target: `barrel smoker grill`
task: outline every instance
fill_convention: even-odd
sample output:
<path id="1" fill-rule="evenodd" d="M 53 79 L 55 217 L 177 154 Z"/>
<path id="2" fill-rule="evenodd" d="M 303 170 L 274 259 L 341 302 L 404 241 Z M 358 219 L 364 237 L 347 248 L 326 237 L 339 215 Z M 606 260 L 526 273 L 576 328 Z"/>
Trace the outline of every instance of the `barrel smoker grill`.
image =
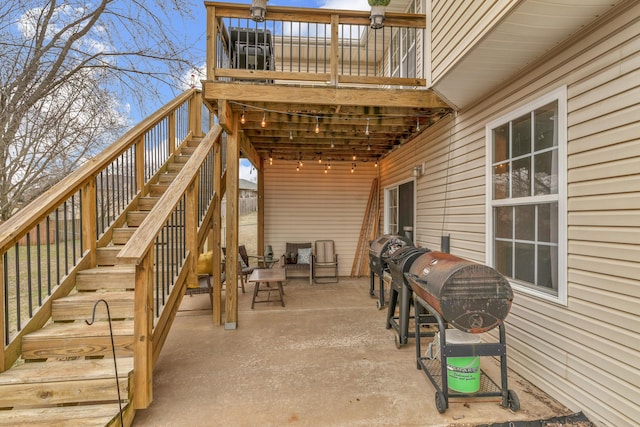
<path id="1" fill-rule="evenodd" d="M 404 246 L 413 246 L 413 243 L 406 237 L 398 235 L 386 234 L 374 240 L 370 243 L 369 254 L 370 280 L 370 296 L 375 298 L 375 280 L 374 275 L 378 274 L 379 280 L 379 297 L 376 303 L 378 309 L 382 309 L 385 303 L 384 296 L 384 285 L 383 276 L 385 271 L 388 270 L 388 259 L 397 250 Z"/>
<path id="2" fill-rule="evenodd" d="M 418 257 L 431 250 L 424 248 L 419 248 L 412 246 L 404 246 L 393 253 L 388 260 L 388 266 L 392 278 L 391 285 L 387 316 L 386 329 L 393 328 L 397 334 L 394 338 L 397 349 L 407 343 L 409 337 L 415 337 L 415 333 L 409 333 L 409 325 L 411 317 L 410 313 L 412 304 L 412 299 L 413 292 L 407 280 L 404 275 Z M 435 319 L 431 316 L 425 317 L 424 311 L 418 313 L 414 311 L 414 316 L 420 316 L 419 322 L 428 323 L 428 322 L 435 323 Z M 395 316 L 395 312 L 399 302 L 398 316 Z M 422 336 L 432 336 L 434 333 L 428 333 Z"/>
<path id="3" fill-rule="evenodd" d="M 471 395 L 449 391 L 447 372 L 447 357 L 499 356 L 501 368 L 501 387 L 480 371 L 480 391 L 470 394 L 476 396 L 502 396 L 502 405 L 516 411 L 520 406 L 518 398 L 514 391 L 508 389 L 507 378 L 506 339 L 504 320 L 510 311 L 513 295 L 509 282 L 502 275 L 492 268 L 445 253 L 437 252 L 427 252 L 415 259 L 405 276 L 414 293 L 414 314 L 424 309 L 431 314 L 438 324 L 440 362 L 431 355 L 422 356 L 420 339 L 416 339 L 417 368 L 423 370 L 436 389 L 435 399 L 436 407 L 441 414 L 448 408 L 449 395 L 462 396 Z M 475 344 L 446 344 L 446 330 L 449 325 L 468 333 L 483 333 L 499 327 L 499 342 L 484 342 Z M 420 321 L 416 321 L 416 337 L 420 336 L 421 328 L 428 325 Z"/>

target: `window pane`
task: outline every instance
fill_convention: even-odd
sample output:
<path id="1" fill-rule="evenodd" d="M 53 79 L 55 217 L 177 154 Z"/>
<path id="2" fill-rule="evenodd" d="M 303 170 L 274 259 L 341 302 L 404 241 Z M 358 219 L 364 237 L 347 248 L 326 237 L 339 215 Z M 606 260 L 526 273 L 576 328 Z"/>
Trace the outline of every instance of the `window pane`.
<path id="1" fill-rule="evenodd" d="M 509 126 L 506 124 L 492 130 L 493 138 L 493 149 L 494 157 L 493 162 L 500 162 L 508 159 L 510 155 L 508 139 L 508 132 Z"/>
<path id="2" fill-rule="evenodd" d="M 553 173 L 558 169 L 554 165 L 557 154 L 557 150 L 552 150 L 536 155 L 534 159 L 535 175 L 534 186 L 535 184 L 535 195 L 557 194 L 558 190 L 558 180 L 557 173 Z"/>
<path id="3" fill-rule="evenodd" d="M 512 181 L 512 198 L 519 197 L 527 197 L 531 195 L 531 157 L 525 157 L 527 158 L 520 159 L 513 162 L 513 171 L 511 175 Z"/>
<path id="4" fill-rule="evenodd" d="M 538 241 L 542 242 L 557 243 L 558 241 L 558 203 L 552 203 L 548 204 L 544 204 L 538 205 Z"/>
<path id="5" fill-rule="evenodd" d="M 509 197 L 509 163 L 503 163 L 498 165 L 494 166 L 493 181 L 493 199 L 504 199 Z"/>
<path id="6" fill-rule="evenodd" d="M 538 276 L 537 285 L 551 289 L 557 289 L 557 266 L 556 264 L 557 248 L 553 247 L 540 245 L 538 248 Z"/>
<path id="7" fill-rule="evenodd" d="M 515 273 L 513 277 L 516 279 L 531 283 L 533 284 L 535 280 L 534 274 L 535 270 L 535 247 L 533 244 L 519 243 L 515 243 Z"/>
<path id="8" fill-rule="evenodd" d="M 519 240 L 524 240 L 535 241 L 535 205 L 526 205 L 524 206 L 515 206 L 515 238 Z"/>
<path id="9" fill-rule="evenodd" d="M 512 239 L 513 221 L 512 215 L 513 208 L 511 207 L 499 207 L 495 209 L 495 221 L 494 219 L 495 236 L 498 238 L 505 238 Z"/>
<path id="10" fill-rule="evenodd" d="M 513 251 L 511 242 L 508 242 L 496 240 L 494 242 L 495 252 L 494 256 L 495 260 L 495 269 L 504 275 L 508 277 L 513 277 L 512 268 L 512 255 Z"/>
<path id="11" fill-rule="evenodd" d="M 524 116 L 514 120 L 512 123 L 512 143 L 513 157 L 517 157 L 522 155 L 531 153 L 531 118 L 530 113 Z"/>
<path id="12" fill-rule="evenodd" d="M 534 124 L 535 146 L 535 150 L 537 151 L 557 145 L 557 101 L 554 102 L 534 111 L 535 120 Z"/>

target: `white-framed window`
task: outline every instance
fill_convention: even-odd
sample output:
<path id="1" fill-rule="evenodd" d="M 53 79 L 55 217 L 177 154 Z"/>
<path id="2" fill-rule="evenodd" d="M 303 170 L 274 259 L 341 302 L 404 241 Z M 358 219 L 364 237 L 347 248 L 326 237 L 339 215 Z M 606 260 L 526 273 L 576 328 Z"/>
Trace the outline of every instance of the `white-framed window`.
<path id="1" fill-rule="evenodd" d="M 397 234 L 398 230 L 398 186 L 392 187 L 385 190 L 385 205 L 384 226 L 385 234 Z"/>
<path id="2" fill-rule="evenodd" d="M 566 226 L 566 193 L 567 167 L 566 163 L 567 127 L 566 87 L 563 86 L 493 121 L 486 126 L 487 154 L 486 158 L 487 194 L 486 228 L 487 233 L 486 262 L 508 278 L 515 289 L 552 301 L 566 304 L 567 296 L 566 281 L 567 259 Z"/>
<path id="3" fill-rule="evenodd" d="M 394 185 L 385 188 L 384 193 L 384 230 L 385 234 L 397 234 L 405 236 L 409 233 L 412 239 L 414 234 L 415 220 L 415 204 L 416 192 L 415 179 L 411 178 Z"/>

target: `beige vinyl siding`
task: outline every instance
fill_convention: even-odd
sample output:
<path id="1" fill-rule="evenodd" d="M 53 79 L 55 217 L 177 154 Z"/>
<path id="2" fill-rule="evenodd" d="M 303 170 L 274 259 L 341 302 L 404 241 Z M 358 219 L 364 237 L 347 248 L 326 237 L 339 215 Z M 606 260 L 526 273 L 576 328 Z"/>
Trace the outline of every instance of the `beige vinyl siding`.
<path id="1" fill-rule="evenodd" d="M 295 162 L 280 162 L 275 159 L 273 165 L 266 164 L 264 173 L 265 193 L 264 204 L 265 208 L 265 245 L 272 245 L 275 255 L 280 257 L 284 252 L 286 242 L 313 242 L 317 240 L 334 240 L 339 258 L 339 273 L 342 277 L 350 275 L 359 236 L 373 180 L 377 177 L 377 170 L 372 163 L 358 163 L 354 174 L 350 173 L 351 163 L 331 163 L 331 170 L 325 175 L 324 170 L 325 162 L 321 165 L 312 161 L 306 161 L 298 173 Z"/>
<path id="2" fill-rule="evenodd" d="M 431 129 L 401 149 L 392 153 L 382 162 L 381 175 L 383 188 L 394 185 L 411 176 L 411 170 L 415 164 L 422 164 L 425 174 L 416 180 L 416 244 L 435 250 L 440 250 L 440 235 L 452 235 L 452 245 L 458 255 L 478 261 L 484 260 L 484 141 L 479 139 L 482 135 L 463 135 L 463 131 L 457 132 L 449 126 L 454 121 L 450 116 L 443 119 Z"/>
<path id="3" fill-rule="evenodd" d="M 568 192 L 568 296 L 567 305 L 554 303 L 517 291 L 511 313 L 507 319 L 509 366 L 571 409 L 585 412 L 597 425 L 612 426 L 635 425 L 640 418 L 640 269 L 640 72 L 640 2 L 624 2 L 618 9 L 555 50 L 497 91 L 485 95 L 485 99 L 426 131 L 418 138 L 417 147 L 410 143 L 387 157 L 382 164 L 382 186 L 389 185 L 401 177 L 395 167 L 410 175 L 414 155 L 426 165 L 425 174 L 417 180 L 417 215 L 416 239 L 422 246 L 439 247 L 439 235 L 451 233 L 451 253 L 484 262 L 485 223 L 484 212 L 485 124 L 563 85 L 567 86 L 568 124 Z M 451 1 L 437 7 L 455 8 Z"/>
<path id="4" fill-rule="evenodd" d="M 431 7 L 431 21 L 427 27 L 432 29 L 431 42 L 432 78 L 434 82 L 451 68 L 476 42 L 482 38 L 493 25 L 518 4 L 518 1 L 510 0 L 468 0 L 462 1 L 440 0 L 427 0 L 427 7 Z"/>

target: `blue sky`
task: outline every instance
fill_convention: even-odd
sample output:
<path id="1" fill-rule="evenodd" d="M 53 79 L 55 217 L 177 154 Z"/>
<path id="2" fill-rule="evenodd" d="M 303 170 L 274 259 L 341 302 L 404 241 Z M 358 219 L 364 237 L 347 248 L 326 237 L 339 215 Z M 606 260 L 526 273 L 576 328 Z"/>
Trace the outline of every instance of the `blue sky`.
<path id="1" fill-rule="evenodd" d="M 179 34 L 183 35 L 189 44 L 195 45 L 197 55 L 202 58 L 203 66 L 206 56 L 205 44 L 206 36 L 206 16 L 204 3 L 196 0 L 193 12 L 193 21 L 179 22 L 172 22 L 175 31 Z M 315 8 L 341 9 L 358 10 L 370 10 L 367 0 L 293 0 L 289 1 L 279 0 L 270 0 L 267 6 L 267 11 L 269 6 L 281 6 Z M 240 178 L 256 182 L 257 175 L 248 161 L 242 160 L 240 170 Z M 166 88 L 166 98 L 162 101 L 167 102 L 186 88 L 177 81 L 175 88 Z M 241 0 L 237 1 L 220 1 L 227 3 L 240 3 L 249 5 L 252 0 Z M 183 84 L 188 84 L 190 78 L 187 76 L 182 76 Z M 163 105 L 158 105 L 154 110 Z"/>

